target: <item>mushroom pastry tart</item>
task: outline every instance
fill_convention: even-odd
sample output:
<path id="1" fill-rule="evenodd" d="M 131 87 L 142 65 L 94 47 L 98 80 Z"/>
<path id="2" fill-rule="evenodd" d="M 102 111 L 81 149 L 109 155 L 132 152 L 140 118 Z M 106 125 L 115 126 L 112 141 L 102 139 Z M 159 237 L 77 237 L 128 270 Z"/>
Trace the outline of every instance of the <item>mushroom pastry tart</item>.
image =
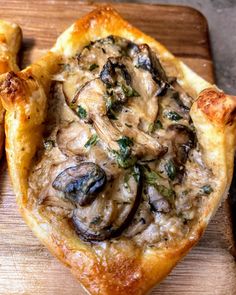
<path id="1" fill-rule="evenodd" d="M 18 52 L 20 48 L 22 36 L 21 29 L 17 24 L 2 20 L 0 20 L 0 74 L 6 73 L 11 70 L 17 71 L 19 70 L 16 61 Z M 0 156 L 1 158 L 4 146 L 4 117 L 5 111 L 0 101 Z"/>
<path id="2" fill-rule="evenodd" d="M 216 87 L 203 80 L 156 41 L 133 27 L 125 21 L 111 7 L 101 7 L 76 22 L 59 37 L 54 47 L 42 59 L 20 72 L 11 72 L 1 77 L 0 86 L 1 99 L 6 109 L 6 148 L 9 167 L 19 207 L 28 225 L 51 252 L 67 265 L 90 294 L 144 294 L 167 275 L 176 264 L 199 239 L 221 200 L 226 196 L 232 178 L 235 137 L 235 122 L 236 98 L 225 94 Z"/>

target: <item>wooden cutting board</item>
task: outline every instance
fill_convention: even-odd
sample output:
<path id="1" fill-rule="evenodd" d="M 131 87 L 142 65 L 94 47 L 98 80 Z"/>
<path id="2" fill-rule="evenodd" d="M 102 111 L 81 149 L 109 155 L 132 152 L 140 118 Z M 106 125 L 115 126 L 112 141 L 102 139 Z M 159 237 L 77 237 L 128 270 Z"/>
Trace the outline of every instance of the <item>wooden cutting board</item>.
<path id="1" fill-rule="evenodd" d="M 18 212 L 7 171 L 5 160 L 1 165 L 0 194 L 0 295 L 22 294 L 47 295 L 51 294 L 67 295 L 84 294 L 80 286 L 65 267 L 58 262 L 33 235 L 21 218 Z M 236 264 L 231 253 L 233 248 L 232 229 L 229 218 L 227 202 L 225 203 L 213 219 L 201 241 L 158 287 L 153 290 L 152 295 L 197 295 L 201 294 L 208 295 L 236 295 Z M 197 11 L 187 7 L 131 4 L 122 3 L 113 5 L 125 18 L 140 29 L 154 37 L 165 45 L 177 56 L 210 82 L 214 81 L 212 60 L 209 46 L 208 31 L 206 19 Z M 43 54 L 54 42 L 57 36 L 75 20 L 93 9 L 95 5 L 83 2 L 69 1 L 6 1 L 0 0 L 1 7 L 0 14 L 1 18 L 17 22 L 22 27 L 24 35 L 23 46 L 21 56 L 21 67 L 25 66 Z"/>

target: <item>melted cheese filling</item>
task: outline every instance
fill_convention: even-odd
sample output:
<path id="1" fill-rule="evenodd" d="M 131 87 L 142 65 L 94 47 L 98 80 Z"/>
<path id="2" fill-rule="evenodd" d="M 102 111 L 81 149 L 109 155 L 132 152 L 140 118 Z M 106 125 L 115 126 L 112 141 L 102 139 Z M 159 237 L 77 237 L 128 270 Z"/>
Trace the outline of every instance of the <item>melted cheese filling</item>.
<path id="1" fill-rule="evenodd" d="M 104 39 L 93 42 L 75 57 L 65 61 L 61 66 L 61 71 L 55 76 L 52 85 L 52 95 L 49 101 L 48 112 L 44 141 L 44 145 L 37 155 L 29 180 L 30 185 L 29 194 L 34 196 L 34 206 L 43 214 L 49 216 L 51 222 L 61 220 L 86 240 L 98 240 L 129 239 L 137 244 L 160 247 L 181 240 L 189 234 L 193 225 L 197 222 L 205 203 L 211 196 L 214 178 L 211 172 L 205 165 L 189 113 L 193 100 L 178 84 L 173 77 L 167 77 L 155 53 L 146 45 L 137 45 L 127 40 L 112 35 Z M 96 190 L 96 181 L 88 189 L 88 183 L 94 175 L 90 175 L 76 180 L 73 176 L 64 176 L 63 181 L 57 176 L 71 167 L 78 167 L 82 163 L 94 163 L 103 170 L 106 176 L 106 181 L 101 188 Z M 92 195 L 93 201 L 88 201 L 84 206 L 77 203 L 83 191 L 85 199 Z M 55 178 L 59 181 L 59 186 L 55 186 Z M 74 182 L 69 183 L 69 177 L 72 177 Z M 71 225 L 70 219 L 75 220 Z"/>

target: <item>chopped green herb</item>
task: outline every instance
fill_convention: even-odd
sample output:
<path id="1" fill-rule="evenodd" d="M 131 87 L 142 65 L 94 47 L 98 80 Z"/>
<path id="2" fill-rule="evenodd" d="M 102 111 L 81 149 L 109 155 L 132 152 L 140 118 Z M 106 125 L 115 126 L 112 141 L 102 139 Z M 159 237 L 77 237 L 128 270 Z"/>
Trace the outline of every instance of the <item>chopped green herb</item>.
<path id="1" fill-rule="evenodd" d="M 112 120 L 117 120 L 115 109 L 116 105 L 112 98 L 112 94 L 107 93 L 104 97 L 106 103 L 107 113 L 108 118 Z"/>
<path id="2" fill-rule="evenodd" d="M 154 171 L 153 170 L 149 171 L 146 168 L 144 171 L 144 175 L 146 183 L 151 184 L 149 185 L 154 185 L 156 184 L 159 179 L 160 181 L 161 176 L 157 173 Z"/>
<path id="3" fill-rule="evenodd" d="M 44 148 L 49 151 L 54 147 L 55 147 L 55 142 L 52 140 L 45 140 L 43 144 L 44 144 Z"/>
<path id="4" fill-rule="evenodd" d="M 128 146 L 132 146 L 133 144 L 133 143 L 132 139 L 126 136 L 124 136 L 118 140 L 117 141 L 121 149 L 122 148 L 126 148 Z"/>
<path id="5" fill-rule="evenodd" d="M 170 120 L 174 121 L 178 121 L 182 119 L 183 117 L 176 112 L 174 111 L 170 111 L 165 113 L 166 118 L 168 118 Z"/>
<path id="6" fill-rule="evenodd" d="M 169 160 L 164 166 L 165 170 L 167 174 L 170 179 L 171 180 L 173 181 L 175 179 L 176 175 L 176 168 L 174 162 L 171 160 Z"/>
<path id="7" fill-rule="evenodd" d="M 106 94 L 104 95 L 104 99 L 106 103 L 107 112 L 107 116 L 111 119 L 117 119 L 116 114 L 121 111 L 123 105 L 127 100 L 128 97 L 140 96 L 139 95 L 131 86 L 118 82 L 117 81 L 116 85 L 106 85 Z"/>
<path id="8" fill-rule="evenodd" d="M 97 143 L 99 139 L 97 135 L 98 134 L 93 134 L 85 144 L 84 147 L 86 148 L 96 145 L 96 143 Z"/>
<path id="9" fill-rule="evenodd" d="M 147 184 L 149 184 L 153 185 L 157 184 L 160 179 L 162 178 L 159 173 L 155 171 L 150 169 L 149 166 L 145 165 L 141 167 L 145 168 L 144 169 L 143 172 L 144 170 L 144 179 Z"/>
<path id="10" fill-rule="evenodd" d="M 136 162 L 137 161 L 136 157 L 131 155 L 131 148 L 133 145 L 133 140 L 126 136 L 123 136 L 122 138 L 117 141 L 120 148 L 120 152 L 114 151 L 113 152 L 115 153 L 118 164 L 120 166 L 123 168 L 127 168 L 133 166 Z"/>
<path id="11" fill-rule="evenodd" d="M 77 106 L 73 103 L 71 102 L 69 105 L 69 107 L 73 110 L 75 110 Z"/>
<path id="12" fill-rule="evenodd" d="M 119 166 L 126 169 L 127 168 L 131 167 L 132 166 L 136 163 L 137 159 L 136 157 L 131 155 L 127 157 L 125 157 L 122 155 L 118 153 L 117 154 L 116 159 Z"/>
<path id="13" fill-rule="evenodd" d="M 118 146 L 119 144 L 121 154 L 125 157 L 130 155 L 131 153 L 131 148 L 133 145 L 133 140 L 126 136 L 124 136 L 118 140 L 117 139 Z"/>
<path id="14" fill-rule="evenodd" d="M 154 123 L 150 123 L 148 127 L 148 132 L 150 133 L 154 132 Z"/>
<path id="15" fill-rule="evenodd" d="M 87 112 L 83 107 L 79 105 L 78 108 L 77 113 L 80 119 L 85 119 L 87 116 Z"/>
<path id="16" fill-rule="evenodd" d="M 168 188 L 163 185 L 157 185 L 155 186 L 157 190 L 157 191 L 171 203 L 173 203 L 175 198 L 175 194 L 174 190 L 173 190 L 170 188 Z"/>
<path id="17" fill-rule="evenodd" d="M 208 195 L 213 192 L 213 188 L 209 185 L 205 185 L 200 188 L 200 193 L 203 194 Z"/>
<path id="18" fill-rule="evenodd" d="M 160 120 L 158 120 L 155 122 L 150 124 L 148 128 L 148 132 L 151 133 L 155 131 L 156 130 L 163 129 L 163 126 Z"/>
<path id="19" fill-rule="evenodd" d="M 133 88 L 131 86 L 122 84 L 121 86 L 124 93 L 126 97 L 136 97 L 140 96 L 138 92 Z"/>
<path id="20" fill-rule="evenodd" d="M 89 68 L 89 71 L 93 71 L 95 69 L 99 67 L 99 65 L 98 65 L 94 63 L 95 64 L 91 64 Z"/>

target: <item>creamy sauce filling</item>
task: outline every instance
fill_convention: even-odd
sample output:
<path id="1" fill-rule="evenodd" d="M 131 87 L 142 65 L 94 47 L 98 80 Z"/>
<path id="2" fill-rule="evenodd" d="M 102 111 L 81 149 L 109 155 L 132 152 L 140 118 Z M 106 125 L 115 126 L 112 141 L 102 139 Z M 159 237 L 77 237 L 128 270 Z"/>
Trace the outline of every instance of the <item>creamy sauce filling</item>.
<path id="1" fill-rule="evenodd" d="M 111 241 L 117 239 L 128 239 L 138 244 L 158 247 L 179 241 L 189 234 L 193 225 L 197 222 L 206 201 L 211 197 L 214 179 L 212 173 L 205 165 L 189 113 L 193 100 L 180 86 L 173 77 L 167 77 L 155 53 L 146 44 L 138 45 L 120 37 L 110 36 L 87 45 L 76 57 L 64 61 L 59 72 L 54 78 L 48 109 L 48 118 L 45 126 L 44 145 L 38 152 L 29 179 L 29 195 L 32 200 L 32 205 L 51 220 L 62 220 L 85 241 Z"/>

